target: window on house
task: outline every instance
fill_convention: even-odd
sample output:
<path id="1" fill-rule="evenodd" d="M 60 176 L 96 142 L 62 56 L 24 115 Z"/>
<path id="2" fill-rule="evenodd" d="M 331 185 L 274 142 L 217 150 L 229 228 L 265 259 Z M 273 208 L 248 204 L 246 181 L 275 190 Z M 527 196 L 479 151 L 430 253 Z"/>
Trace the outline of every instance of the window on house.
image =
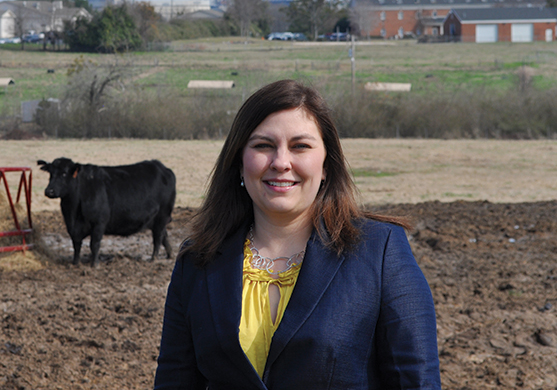
<path id="1" fill-rule="evenodd" d="M 382 11 L 380 15 L 380 18 L 383 22 L 386 18 L 385 11 Z"/>
<path id="2" fill-rule="evenodd" d="M 386 32 L 385 28 L 382 28 L 380 32 L 380 34 L 383 38 L 384 37 L 386 36 Z"/>
<path id="3" fill-rule="evenodd" d="M 403 20 L 404 15 L 403 11 L 399 11 L 398 14 L 398 20 Z"/>
<path id="4" fill-rule="evenodd" d="M 433 18 L 437 17 L 437 12 L 438 11 L 434 10 L 432 12 L 432 17 L 435 17 Z"/>
<path id="5" fill-rule="evenodd" d="M 398 30 L 398 34 L 399 38 L 403 38 L 404 34 L 404 30 L 403 27 L 400 27 Z"/>

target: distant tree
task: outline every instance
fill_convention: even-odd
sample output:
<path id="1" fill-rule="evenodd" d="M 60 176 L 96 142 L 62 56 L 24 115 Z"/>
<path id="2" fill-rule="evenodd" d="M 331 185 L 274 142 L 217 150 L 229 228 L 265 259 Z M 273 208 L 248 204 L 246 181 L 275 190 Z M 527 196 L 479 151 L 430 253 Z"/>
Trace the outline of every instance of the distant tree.
<path id="1" fill-rule="evenodd" d="M 379 12 L 374 4 L 368 0 L 357 0 L 351 9 L 349 14 L 353 33 L 357 33 L 361 36 L 366 36 L 369 40 L 371 32 L 372 32 L 380 21 Z"/>
<path id="2" fill-rule="evenodd" d="M 84 18 L 79 18 L 74 22 L 67 22 L 65 25 L 65 34 L 67 43 L 72 51 L 90 51 L 113 53 L 130 51 L 141 47 L 143 43 L 134 20 L 128 12 L 128 7 L 125 3 L 117 7 L 105 7 L 101 13 L 95 14 L 92 20 L 88 20 Z"/>
<path id="3" fill-rule="evenodd" d="M 547 0 L 546 2 L 546 6 L 550 8 L 557 8 L 557 0 Z"/>
<path id="4" fill-rule="evenodd" d="M 79 8 L 83 8 L 87 10 L 88 12 L 93 13 L 93 9 L 88 0 L 74 0 L 74 2 L 73 6 Z"/>
<path id="5" fill-rule="evenodd" d="M 124 90 L 124 81 L 133 75 L 133 68 L 128 64 L 124 64 L 115 56 L 114 61 L 103 64 L 99 64 L 84 58 L 82 54 L 80 57 L 76 58 L 67 71 L 68 79 L 68 83 L 64 92 L 63 105 L 68 108 L 68 112 L 79 113 L 80 120 L 78 124 L 82 132 L 78 135 L 86 138 L 97 136 L 101 113 L 106 110 L 116 92 L 120 92 Z"/>
<path id="6" fill-rule="evenodd" d="M 333 31 L 344 32 L 351 32 L 352 30 L 351 21 L 349 17 L 348 16 L 348 10 L 344 9 L 340 11 L 338 16 L 339 18 L 335 24 L 333 28 Z"/>
<path id="7" fill-rule="evenodd" d="M 268 12 L 268 3 L 261 0 L 234 0 L 233 3 L 227 12 L 230 18 L 238 24 L 241 37 L 248 37 L 252 33 L 261 33 L 262 30 L 268 29 L 269 21 Z"/>
<path id="8" fill-rule="evenodd" d="M 88 12 L 93 13 L 94 11 L 91 5 L 88 0 L 62 0 L 63 7 L 66 8 L 74 8 L 72 7 L 82 8 L 86 9 Z"/>
<path id="9" fill-rule="evenodd" d="M 141 1 L 142 2 L 133 3 L 130 7 L 129 11 L 135 22 L 139 34 L 145 43 L 157 39 L 158 35 L 158 27 L 162 20 L 161 14 L 156 13 L 154 6 L 149 2 Z"/>
<path id="10" fill-rule="evenodd" d="M 21 42 L 21 50 L 24 50 L 25 44 L 23 37 L 26 33 L 25 25 L 26 26 L 30 17 L 31 19 L 31 12 L 34 12 L 22 4 L 18 5 L 11 10 L 15 16 L 13 20 L 12 28 L 12 32 L 13 36 L 20 38 Z"/>
<path id="11" fill-rule="evenodd" d="M 338 18 L 342 10 L 346 8 L 348 0 L 293 0 L 285 10 L 290 22 L 290 27 L 292 31 L 303 32 L 309 35 L 316 41 L 319 33 L 331 29 Z"/>

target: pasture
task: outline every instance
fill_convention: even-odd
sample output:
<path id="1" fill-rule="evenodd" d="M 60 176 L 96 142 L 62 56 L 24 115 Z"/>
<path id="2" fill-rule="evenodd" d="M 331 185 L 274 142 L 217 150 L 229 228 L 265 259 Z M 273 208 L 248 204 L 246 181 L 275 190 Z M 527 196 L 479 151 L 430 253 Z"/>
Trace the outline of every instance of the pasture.
<path id="1" fill-rule="evenodd" d="M 161 52 L 143 52 L 121 55 L 82 54 L 84 58 L 100 64 L 118 61 L 134 68 L 135 74 L 133 81 L 144 90 L 156 93 L 166 93 L 171 90 L 188 97 L 197 92 L 186 90 L 188 81 L 194 79 L 212 80 L 217 79 L 233 80 L 236 84 L 236 90 L 220 93 L 246 96 L 263 84 L 282 78 L 306 79 L 330 93 L 350 89 L 352 76 L 350 59 L 348 55 L 350 43 L 320 42 L 290 42 L 255 40 L 242 40 L 238 38 L 213 38 L 173 42 L 168 50 Z M 367 82 L 379 81 L 412 83 L 413 92 L 422 94 L 483 88 L 504 91 L 517 85 L 517 69 L 526 66 L 531 70 L 534 86 L 544 89 L 555 85 L 557 78 L 557 42 L 475 44 L 469 43 L 424 45 L 406 41 L 358 41 L 355 48 L 355 85 L 360 88 Z M 17 83 L 0 92 L 0 115 L 10 115 L 17 111 L 20 101 L 53 97 L 59 97 L 66 82 L 66 71 L 80 54 L 64 52 L 54 52 L 7 50 L 0 48 L 0 77 L 12 77 Z M 46 73 L 47 69 L 54 69 L 56 73 Z"/>

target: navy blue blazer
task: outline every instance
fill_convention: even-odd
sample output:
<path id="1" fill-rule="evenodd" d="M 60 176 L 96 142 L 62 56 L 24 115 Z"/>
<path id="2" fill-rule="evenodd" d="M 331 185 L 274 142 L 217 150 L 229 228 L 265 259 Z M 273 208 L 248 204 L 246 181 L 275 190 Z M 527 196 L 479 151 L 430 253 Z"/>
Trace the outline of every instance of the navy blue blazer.
<path id="1" fill-rule="evenodd" d="M 238 231 L 225 241 L 213 262 L 203 268 L 194 267 L 189 256 L 177 260 L 168 290 L 161 343 L 155 380 L 155 389 L 289 390 L 362 389 L 441 389 L 440 380 L 434 305 L 428 284 L 413 256 L 404 230 L 398 226 L 368 220 L 363 225 L 363 238 L 359 244 L 341 256 L 326 248 L 314 232 L 308 244 L 305 257 L 296 285 L 281 322 L 273 338 L 263 377 L 259 377 L 241 348 L 238 337 L 241 312 L 243 249 L 247 228 Z"/>

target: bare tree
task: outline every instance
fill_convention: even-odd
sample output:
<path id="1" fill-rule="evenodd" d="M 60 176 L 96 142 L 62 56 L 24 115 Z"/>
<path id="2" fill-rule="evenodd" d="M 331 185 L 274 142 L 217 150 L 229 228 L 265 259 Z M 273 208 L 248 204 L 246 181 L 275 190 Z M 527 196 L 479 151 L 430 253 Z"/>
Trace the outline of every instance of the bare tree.
<path id="1" fill-rule="evenodd" d="M 240 29 L 240 35 L 243 37 L 248 37 L 252 28 L 252 24 L 259 19 L 265 18 L 267 10 L 267 3 L 260 0 L 234 0 L 232 5 L 228 11 L 232 18 L 238 22 Z"/>
<path id="2" fill-rule="evenodd" d="M 360 36 L 365 36 L 369 39 L 371 33 L 377 26 L 380 22 L 380 12 L 373 2 L 368 0 L 356 0 L 354 5 L 350 10 L 350 19 L 352 27 L 356 27 Z M 355 33 L 354 28 L 352 33 Z"/>
<path id="3" fill-rule="evenodd" d="M 317 40 L 319 33 L 332 27 L 348 4 L 348 0 L 293 0 L 285 10 L 289 18 L 291 28 L 295 31 L 303 31 L 308 32 L 313 39 Z"/>
<path id="4" fill-rule="evenodd" d="M 92 137 L 97 135 L 100 122 L 100 113 L 106 110 L 116 92 L 121 92 L 125 90 L 124 81 L 133 75 L 133 67 L 128 63 L 122 63 L 116 56 L 113 62 L 102 64 L 95 63 L 80 56 L 74 62 L 68 70 L 69 81 L 65 93 L 63 104 L 70 111 L 79 112 L 84 121 L 82 136 L 86 138 Z"/>
<path id="5" fill-rule="evenodd" d="M 21 42 L 21 50 L 24 50 L 24 46 L 25 44 L 24 40 L 24 36 L 26 32 L 26 27 L 28 23 L 28 19 L 30 19 L 32 10 L 31 10 L 26 7 L 22 4 L 16 4 L 12 9 L 13 14 L 15 15 L 13 21 L 13 33 L 14 37 L 20 38 Z"/>

